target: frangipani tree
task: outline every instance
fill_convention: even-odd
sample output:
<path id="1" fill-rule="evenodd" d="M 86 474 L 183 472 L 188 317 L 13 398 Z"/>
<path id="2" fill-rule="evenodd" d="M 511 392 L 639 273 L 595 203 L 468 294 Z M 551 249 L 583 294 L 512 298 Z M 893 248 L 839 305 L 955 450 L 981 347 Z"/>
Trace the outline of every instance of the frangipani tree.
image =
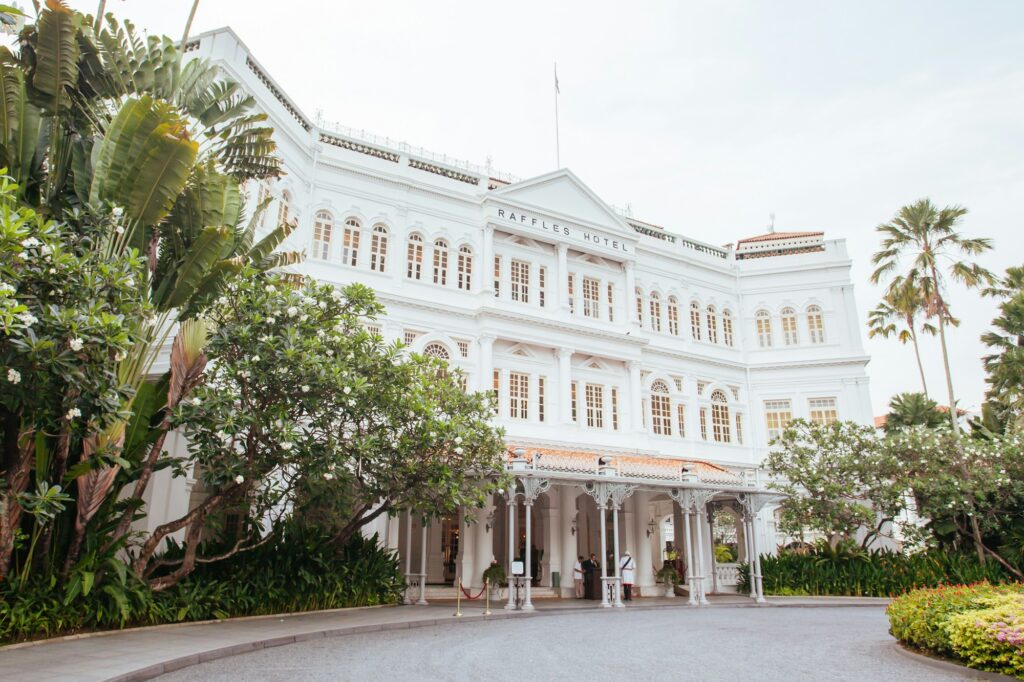
<path id="1" fill-rule="evenodd" d="M 290 280 L 272 276 L 260 277 L 251 271 L 225 291 L 208 314 L 210 329 L 207 350 L 212 362 L 199 385 L 174 410 L 173 424 L 183 428 L 189 441 L 189 457 L 179 465 L 192 471 L 206 496 L 186 515 L 161 526 L 132 550 L 134 571 L 159 590 L 177 582 L 208 556 L 201 541 L 211 538 L 207 521 L 228 510 L 241 510 L 249 529 L 232 543 L 213 550 L 219 558 L 254 547 L 267 530 L 265 519 L 297 513 L 331 528 L 333 542 L 343 545 L 354 532 L 378 516 L 409 508 L 428 517 L 480 505 L 503 472 L 501 433 L 490 424 L 492 406 L 486 394 L 464 392 L 457 377 L 436 360 L 408 354 L 399 344 L 388 344 L 363 326 L 382 311 L 368 288 L 353 284 L 340 291 L 328 285 L 293 286 Z M 185 538 L 182 555 L 173 561 L 157 557 L 169 535 L 184 530 Z"/>

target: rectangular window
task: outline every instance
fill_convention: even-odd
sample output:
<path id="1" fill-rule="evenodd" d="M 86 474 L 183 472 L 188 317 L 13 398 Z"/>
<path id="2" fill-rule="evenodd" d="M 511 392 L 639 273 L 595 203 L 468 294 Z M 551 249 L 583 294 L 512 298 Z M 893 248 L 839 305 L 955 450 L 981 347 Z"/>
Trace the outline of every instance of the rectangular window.
<path id="1" fill-rule="evenodd" d="M 685 419 L 685 404 L 677 404 L 676 412 L 677 422 L 677 436 L 681 438 L 686 438 Z"/>
<path id="2" fill-rule="evenodd" d="M 611 423 L 612 429 L 617 431 L 619 428 L 618 401 L 618 391 L 617 387 L 613 387 L 610 389 L 611 413 Z"/>
<path id="3" fill-rule="evenodd" d="M 574 273 L 569 273 L 567 279 L 567 290 L 569 310 L 570 314 L 575 314 L 575 306 L 574 283 L 575 277 Z"/>
<path id="4" fill-rule="evenodd" d="M 653 432 L 657 435 L 671 435 L 671 408 L 669 395 L 664 394 L 652 393 L 651 398 L 651 411 Z"/>
<path id="5" fill-rule="evenodd" d="M 613 322 L 614 320 L 615 297 L 614 296 L 614 284 L 610 283 L 607 286 L 607 295 L 608 317 L 608 322 Z"/>
<path id="6" fill-rule="evenodd" d="M 529 303 L 529 278 L 530 264 L 522 261 L 514 260 L 511 263 L 511 300 L 524 303 Z"/>
<path id="7" fill-rule="evenodd" d="M 708 439 L 707 426 L 707 408 L 701 408 L 699 412 L 700 431 L 701 439 L 706 441 Z"/>
<path id="8" fill-rule="evenodd" d="M 357 266 L 360 235 L 358 228 L 347 227 L 343 233 L 343 246 L 342 263 L 353 267 Z"/>
<path id="9" fill-rule="evenodd" d="M 570 386 L 571 400 L 571 419 L 573 423 L 577 423 L 577 418 L 578 414 L 577 409 L 578 404 L 577 397 L 577 382 L 573 381 Z"/>
<path id="10" fill-rule="evenodd" d="M 815 398 L 809 400 L 809 416 L 811 422 L 822 425 L 828 425 L 838 421 L 836 402 L 836 398 Z"/>
<path id="11" fill-rule="evenodd" d="M 500 370 L 493 370 L 492 391 L 495 414 L 497 416 L 500 404 L 500 387 L 501 383 Z"/>
<path id="12" fill-rule="evenodd" d="M 538 378 L 538 420 L 543 423 L 545 420 L 546 385 L 545 378 L 542 376 Z"/>
<path id="13" fill-rule="evenodd" d="M 538 300 L 540 307 L 545 307 L 546 303 L 546 267 L 540 266 L 538 270 Z"/>
<path id="14" fill-rule="evenodd" d="M 604 424 L 603 395 L 603 385 L 589 384 L 586 384 L 586 398 L 587 426 L 591 428 L 603 428 Z"/>
<path id="15" fill-rule="evenodd" d="M 736 413 L 735 416 L 736 440 L 737 444 L 743 444 L 743 428 L 742 413 Z"/>
<path id="16" fill-rule="evenodd" d="M 599 317 L 600 298 L 599 297 L 599 281 L 593 278 L 584 277 L 582 283 L 583 308 L 585 317 L 595 318 Z"/>
<path id="17" fill-rule="evenodd" d="M 788 400 L 767 400 L 764 404 L 766 419 L 766 427 L 768 440 L 769 444 L 779 438 L 784 430 L 792 419 L 792 413 L 791 402 Z"/>
<path id="18" fill-rule="evenodd" d="M 404 330 L 404 344 L 408 346 L 413 344 L 417 338 L 421 335 L 422 332 L 411 330 Z"/>
<path id="19" fill-rule="evenodd" d="M 501 271 L 502 269 L 500 256 L 494 256 L 494 268 L 493 277 L 495 297 L 500 297 L 501 277 Z"/>
<path id="20" fill-rule="evenodd" d="M 524 373 L 512 372 L 509 375 L 509 417 L 512 419 L 528 419 L 529 393 L 529 375 Z"/>

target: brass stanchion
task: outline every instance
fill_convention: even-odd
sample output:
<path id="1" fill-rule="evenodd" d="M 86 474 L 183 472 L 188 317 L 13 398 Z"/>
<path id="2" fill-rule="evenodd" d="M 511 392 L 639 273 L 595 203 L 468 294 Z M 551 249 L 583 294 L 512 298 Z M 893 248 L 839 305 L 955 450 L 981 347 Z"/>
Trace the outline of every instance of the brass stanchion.
<path id="1" fill-rule="evenodd" d="M 485 610 L 483 614 L 485 616 L 492 615 L 489 606 L 489 596 L 490 592 L 489 587 L 489 579 L 485 579 L 484 584 L 484 588 L 486 596 L 485 601 Z"/>
<path id="2" fill-rule="evenodd" d="M 464 614 L 461 613 L 461 605 L 462 583 L 461 576 L 458 581 L 457 594 L 457 610 L 453 615 L 456 617 L 460 617 Z"/>

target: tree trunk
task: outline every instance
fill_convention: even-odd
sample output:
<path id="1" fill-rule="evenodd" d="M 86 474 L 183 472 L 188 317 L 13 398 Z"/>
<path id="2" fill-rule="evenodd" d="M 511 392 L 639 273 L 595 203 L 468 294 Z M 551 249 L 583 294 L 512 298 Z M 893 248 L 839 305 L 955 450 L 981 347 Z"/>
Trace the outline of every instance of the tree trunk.
<path id="1" fill-rule="evenodd" d="M 918 341 L 916 332 L 911 326 L 911 336 L 917 364 L 924 394 L 928 399 L 929 397 L 922 361 L 920 355 Z"/>
<path id="2" fill-rule="evenodd" d="M 979 558 L 979 562 L 983 565 L 985 564 L 985 548 L 978 523 L 975 515 L 970 515 L 971 532 L 973 541 Z"/>
<path id="3" fill-rule="evenodd" d="M 159 427 L 163 430 L 151 447 L 141 470 L 132 494 L 128 499 L 141 500 L 146 491 L 156 463 L 162 450 L 169 428 L 169 424 L 165 418 Z M 135 508 L 129 506 L 120 520 L 116 529 L 106 547 L 110 547 L 126 534 L 130 529 Z"/>
<path id="4" fill-rule="evenodd" d="M 5 462 L 5 469 L 2 473 L 6 480 L 7 488 L 3 495 L 2 508 L 0 508 L 0 580 L 5 579 L 9 573 L 13 556 L 15 537 L 19 529 L 23 510 L 20 505 L 19 497 L 27 488 L 31 472 L 32 456 L 34 449 L 34 430 L 29 430 L 19 434 L 18 440 L 20 444 L 9 456 L 13 455 L 13 461 Z"/>
<path id="5" fill-rule="evenodd" d="M 945 307 L 944 300 L 938 290 L 938 280 L 934 265 L 931 270 L 932 274 L 932 278 L 935 288 L 935 296 L 937 296 L 939 304 L 937 313 L 939 320 L 939 332 L 947 386 L 949 405 L 950 418 L 953 430 L 954 436 L 959 437 L 959 427 L 956 412 L 956 407 L 947 346 L 945 332 Z"/>

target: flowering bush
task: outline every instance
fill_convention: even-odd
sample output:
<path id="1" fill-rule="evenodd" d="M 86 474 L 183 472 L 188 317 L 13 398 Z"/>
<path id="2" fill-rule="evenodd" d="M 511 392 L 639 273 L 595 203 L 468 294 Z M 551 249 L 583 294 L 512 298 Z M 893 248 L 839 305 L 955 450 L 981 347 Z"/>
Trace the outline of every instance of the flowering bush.
<path id="1" fill-rule="evenodd" d="M 978 603 L 988 607 L 952 616 L 943 624 L 954 652 L 974 668 L 1013 675 L 1024 679 L 1024 594 L 1017 593 L 978 598 Z"/>
<path id="2" fill-rule="evenodd" d="M 917 590 L 898 597 L 887 608 L 891 634 L 905 644 L 939 655 L 958 658 L 972 666 L 992 670 L 998 668 L 1002 672 L 1011 672 L 1012 668 L 1007 666 L 1024 664 L 1024 651 L 1021 647 L 1020 640 L 1024 619 L 1024 583 L 997 585 L 978 583 Z M 1024 671 L 1024 666 L 1012 672 L 1019 675 Z"/>

